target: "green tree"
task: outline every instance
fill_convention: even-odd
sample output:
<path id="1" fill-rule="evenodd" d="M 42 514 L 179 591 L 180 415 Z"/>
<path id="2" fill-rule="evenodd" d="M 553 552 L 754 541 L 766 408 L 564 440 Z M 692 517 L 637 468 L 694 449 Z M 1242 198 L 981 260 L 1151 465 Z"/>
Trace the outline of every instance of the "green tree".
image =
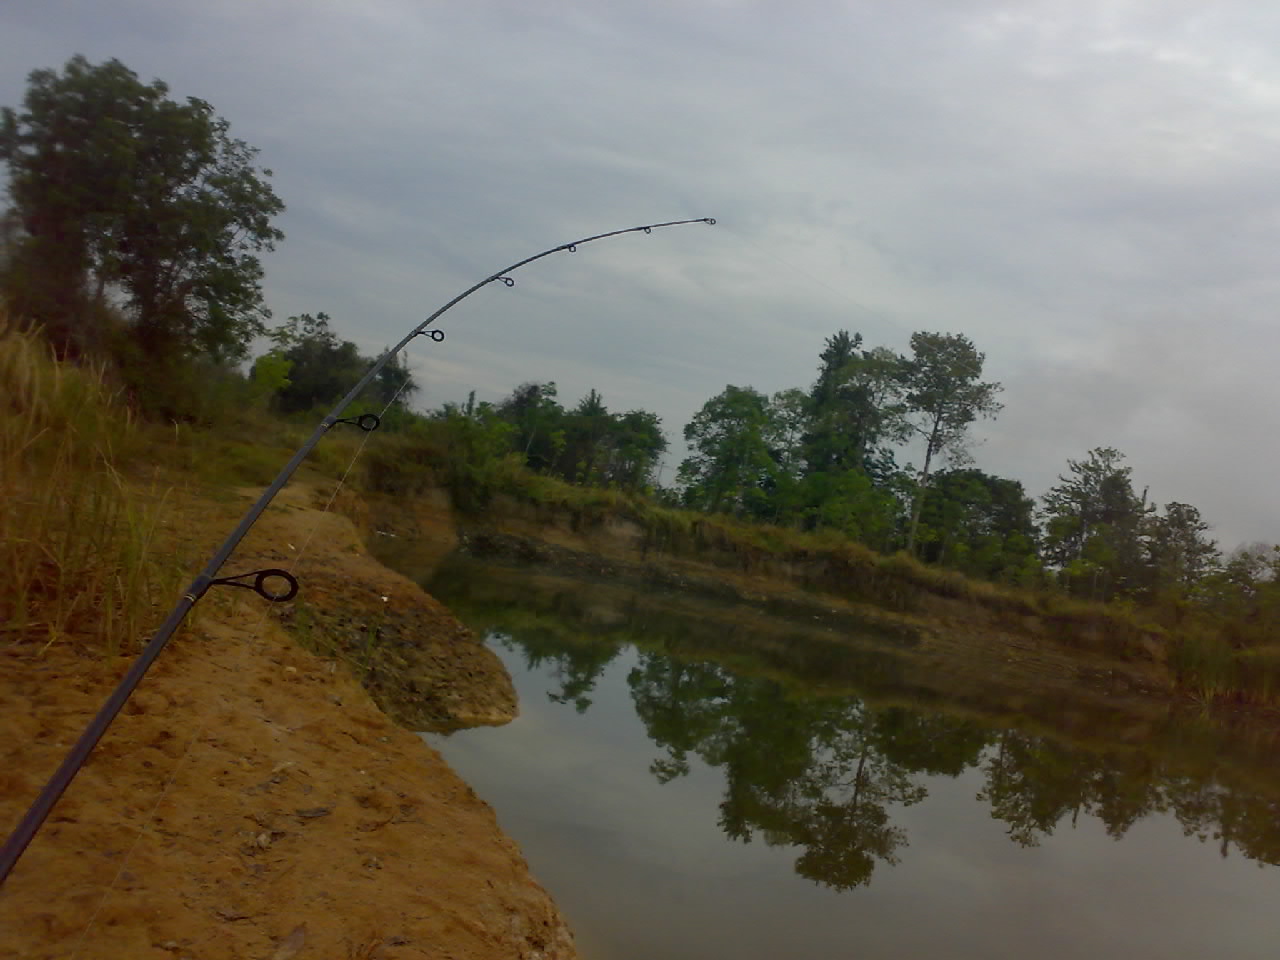
<path id="1" fill-rule="evenodd" d="M 288 364 L 288 378 L 275 395 L 280 411 L 288 413 L 309 410 L 318 405 L 335 402 L 347 393 L 375 362 L 374 358 L 362 356 L 354 343 L 340 339 L 330 326 L 330 316 L 322 312 L 292 317 L 284 324 L 269 332 L 276 348 L 255 363 L 254 378 L 258 379 L 261 366 L 277 356 Z M 363 396 L 381 408 L 393 403 L 403 409 L 418 388 L 401 355 L 396 355 L 381 369 Z"/>
<path id="2" fill-rule="evenodd" d="M 516 427 L 515 442 L 517 451 L 523 455 L 526 465 L 532 469 L 543 470 L 551 468 L 560 457 L 565 447 L 565 412 L 557 399 L 557 387 L 554 381 L 543 383 L 530 381 L 517 386 L 509 396 L 497 405 L 498 414 Z"/>
<path id="3" fill-rule="evenodd" d="M 564 419 L 565 444 L 558 461 L 560 475 L 571 482 L 590 484 L 596 481 L 607 451 L 607 442 L 613 422 L 600 394 L 593 388 Z"/>
<path id="4" fill-rule="evenodd" d="M 775 523 L 790 523 L 802 519 L 806 500 L 804 439 L 809 420 L 809 404 L 807 395 L 799 389 L 791 388 L 774 394 L 767 406 L 764 439 L 772 464 L 769 474 L 763 479 L 763 492 L 768 502 L 761 501 L 757 516 Z"/>
<path id="5" fill-rule="evenodd" d="M 1188 504 L 1172 502 L 1167 504 L 1163 515 L 1151 515 L 1146 526 L 1145 544 L 1152 583 L 1152 592 L 1158 594 L 1172 594 L 1179 598 L 1186 598 L 1219 563 L 1221 556 L 1215 542 L 1207 536 L 1209 525 L 1203 521 L 1197 508 Z"/>
<path id="6" fill-rule="evenodd" d="M 1236 647 L 1271 641 L 1280 631 L 1280 547 L 1256 543 L 1238 548 L 1225 558 L 1218 567 L 1204 577 L 1198 586 L 1198 591 L 1217 618 L 1216 625 L 1226 640 Z"/>
<path id="7" fill-rule="evenodd" d="M 252 368 L 250 380 L 257 403 L 268 405 L 291 385 L 289 375 L 294 363 L 283 355 L 283 351 L 277 348 L 257 358 Z"/>
<path id="8" fill-rule="evenodd" d="M 721 393 L 707 402 L 684 429 L 684 437 L 693 452 L 679 466 L 678 479 L 685 489 L 685 499 L 688 504 L 713 512 L 724 510 L 740 514 L 757 509 L 766 497 L 765 488 L 777 464 L 770 452 L 768 439 L 772 432 L 768 397 L 753 388 L 729 385 Z"/>
<path id="9" fill-rule="evenodd" d="M 912 355 L 902 362 L 902 379 L 908 428 L 925 441 L 925 460 L 919 475 L 907 540 L 907 551 L 914 551 L 920 516 L 934 458 L 944 454 L 956 459 L 964 454 L 969 425 L 979 417 L 994 418 L 1003 407 L 995 398 L 1002 389 L 1000 383 L 980 381 L 985 358 L 965 335 L 918 332 L 911 336 Z"/>
<path id="10" fill-rule="evenodd" d="M 1038 569 L 1038 528 L 1033 517 L 1035 504 L 1026 494 L 1020 482 L 991 475 L 976 468 L 947 470 L 937 473 L 924 495 L 917 544 L 923 559 L 957 569 L 969 575 L 991 579 L 1022 580 L 1028 568 Z"/>
<path id="11" fill-rule="evenodd" d="M 545 404 L 547 398 L 544 387 L 542 408 L 532 403 L 533 397 L 528 385 L 523 385 L 504 407 L 513 416 L 530 425 L 530 452 L 539 451 L 543 440 L 552 440 L 544 455 L 555 457 L 546 468 L 570 483 L 613 486 L 632 491 L 641 489 L 649 483 L 659 458 L 667 446 L 659 416 L 648 411 L 634 410 L 618 415 L 609 412 L 600 393 L 593 388 L 572 410 L 558 412 Z"/>
<path id="12" fill-rule="evenodd" d="M 229 134 L 229 124 L 207 102 L 191 97 L 182 105 L 168 98 L 168 87 L 158 80 L 145 84 L 117 59 L 96 66 L 76 55 L 60 73 L 46 69 L 31 73 L 22 112 L 6 107 L 0 115 L 0 158 L 8 164 L 10 196 L 25 233 L 8 266 L 7 285 L 17 310 L 41 321 L 62 351 L 79 351 L 99 345 L 103 331 L 85 328 L 88 303 L 102 303 L 109 288 L 122 292 L 141 349 L 152 360 L 204 355 L 216 359 L 243 357 L 249 340 L 264 331 L 259 253 L 284 237 L 271 220 L 285 208 L 267 182 L 271 171 L 252 166 L 258 151 Z"/>
<path id="13" fill-rule="evenodd" d="M 638 490 L 650 483 L 659 459 L 668 447 L 667 440 L 661 428 L 661 419 L 657 414 L 642 410 L 633 410 L 620 415 L 611 416 L 609 428 L 609 444 L 604 472 L 606 482 L 631 491 Z"/>
<path id="14" fill-rule="evenodd" d="M 1139 587 L 1145 579 L 1145 558 L 1141 536 L 1151 509 L 1133 490 L 1130 467 L 1123 466 L 1124 455 L 1113 448 L 1103 447 L 1092 449 L 1084 461 L 1068 460 L 1069 473 L 1043 497 L 1046 513 L 1044 558 L 1059 570 L 1069 590 L 1101 600 Z"/>
<path id="15" fill-rule="evenodd" d="M 904 359 L 886 347 L 861 351 L 862 335 L 840 331 L 828 339 L 820 357 L 819 375 L 808 396 L 809 426 L 804 440 L 808 474 L 839 472 L 852 469 L 863 470 L 879 445 L 903 440 L 906 434 L 901 394 Z"/>
<path id="16" fill-rule="evenodd" d="M 876 485 L 866 472 L 852 469 L 815 474 L 805 479 L 803 495 L 809 506 L 806 513 L 814 526 L 830 527 L 877 550 L 886 551 L 892 549 L 897 533 L 902 506 L 893 491 Z"/>

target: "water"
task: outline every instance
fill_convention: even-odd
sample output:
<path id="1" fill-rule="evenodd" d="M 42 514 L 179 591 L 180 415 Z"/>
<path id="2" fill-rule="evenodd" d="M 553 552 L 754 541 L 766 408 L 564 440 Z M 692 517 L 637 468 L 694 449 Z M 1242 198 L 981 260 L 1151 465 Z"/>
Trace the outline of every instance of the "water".
<path id="1" fill-rule="evenodd" d="M 1014 714 L 993 677 L 994 702 L 985 710 L 968 686 L 948 700 L 945 669 L 919 659 L 911 640 L 848 623 L 812 622 L 632 587 L 556 579 L 516 569 L 461 562 L 444 569 L 428 587 L 488 639 L 513 676 L 523 712 L 512 725 L 429 738 L 497 813 L 567 917 L 589 960 L 712 958 L 969 957 L 1272 957 L 1280 936 L 1280 786 L 1266 738 L 1178 716 L 1156 702 L 1108 705 L 1082 693 L 1078 702 L 1021 695 L 1027 710 Z"/>

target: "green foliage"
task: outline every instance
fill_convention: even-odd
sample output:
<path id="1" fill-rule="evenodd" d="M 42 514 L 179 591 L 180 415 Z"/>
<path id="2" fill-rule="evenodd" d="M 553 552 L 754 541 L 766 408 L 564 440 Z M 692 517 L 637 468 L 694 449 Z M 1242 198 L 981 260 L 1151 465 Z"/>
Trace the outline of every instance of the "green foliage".
<path id="1" fill-rule="evenodd" d="M 1124 456 L 1112 448 L 1095 448 L 1084 461 L 1068 461 L 1070 474 L 1044 496 L 1047 520 L 1044 549 L 1046 560 L 1060 569 L 1064 585 L 1075 594 L 1100 599 L 1135 597 L 1175 604 L 1186 601 L 1218 566 L 1220 555 L 1214 542 L 1207 537 L 1208 526 L 1194 506 L 1176 502 L 1166 504 L 1163 515 L 1133 491 L 1130 468 L 1122 465 Z"/>
<path id="2" fill-rule="evenodd" d="M 900 546 L 905 532 L 908 549 L 913 545 L 934 457 L 944 454 L 961 459 L 968 426 L 978 417 L 998 414 L 1000 384 L 980 382 L 984 357 L 962 335 L 913 334 L 911 358 L 884 348 L 863 349 L 862 335 L 842 330 L 825 340 L 816 381 L 807 394 L 795 389 L 778 392 L 771 400 L 750 387 L 730 387 L 709 401 L 684 429 L 692 451 L 678 473 L 685 503 L 705 510 L 809 527 L 831 527 L 885 552 Z M 965 567 L 1026 576 L 1025 556 L 1035 553 L 1034 528 L 1018 530 L 1021 539 L 1009 542 L 1010 556 L 997 559 L 990 543 L 981 557 L 972 559 L 973 545 L 948 545 L 947 560 L 962 560 Z M 891 447 L 916 434 L 925 440 L 925 465 L 914 482 L 897 466 Z M 914 501 L 910 522 L 903 522 L 903 504 Z"/>
<path id="3" fill-rule="evenodd" d="M 153 547 L 165 499 L 164 491 L 127 484 L 120 471 L 147 451 L 137 422 L 99 366 L 78 367 L 55 361 L 39 333 L 7 329 L 0 315 L 0 381 L 6 385 L 0 400 L 0 579 L 0 635 L 6 643 L 81 642 L 110 655 L 136 639 L 153 616 L 157 605 L 177 590 L 176 576 L 158 564 Z"/>
<path id="4" fill-rule="evenodd" d="M 853 540 L 883 551 L 891 550 L 896 534 L 900 503 L 891 492 L 876 485 L 864 471 L 853 469 L 838 473 L 831 471 L 813 474 L 805 482 L 806 500 L 815 505 L 808 508 L 808 517 L 817 525 L 838 531 Z"/>
<path id="5" fill-rule="evenodd" d="M 959 469 L 941 472 L 935 476 L 924 495 L 917 541 L 921 557 L 929 562 L 941 564 L 982 579 L 1016 582 L 1027 578 L 1029 563 L 1038 570 L 1038 528 L 1033 518 L 1034 501 L 1027 497 L 1020 482 L 992 476 L 976 469 Z"/>
<path id="6" fill-rule="evenodd" d="M 820 357 L 819 375 L 807 398 L 807 428 L 804 438 L 804 454 L 809 474 L 863 470 L 879 446 L 904 440 L 907 429 L 903 399 L 904 358 L 884 347 L 861 351 L 862 336 L 842 330 L 828 339 Z"/>
<path id="7" fill-rule="evenodd" d="M 573 410 L 564 410 L 555 400 L 555 384 L 522 384 L 497 410 L 517 428 L 516 447 L 524 452 L 527 465 L 577 484 L 607 486 L 632 491 L 644 489 L 649 483 L 658 460 L 668 446 L 657 415 L 640 409 L 620 414 L 609 413 L 600 394 L 592 388 Z"/>
<path id="8" fill-rule="evenodd" d="M 565 449 L 566 437 L 562 426 L 566 414 L 557 400 L 557 388 L 554 382 L 543 383 L 527 382 L 516 387 L 512 394 L 497 406 L 497 413 L 515 428 L 514 445 L 530 468 L 537 470 L 550 469 Z"/>
<path id="9" fill-rule="evenodd" d="M 322 312 L 295 316 L 269 333 L 276 347 L 255 362 L 255 379 L 260 364 L 266 363 L 269 369 L 285 365 L 286 377 L 274 393 L 275 402 L 283 413 L 299 412 L 338 402 L 372 367 L 376 359 L 360 355 L 354 343 L 339 339 L 330 326 L 330 316 Z M 381 412 L 390 403 L 407 410 L 408 401 L 418 388 L 401 355 L 397 355 L 381 368 L 362 396 Z"/>
<path id="10" fill-rule="evenodd" d="M 1164 595 L 1179 600 L 1189 598 L 1206 576 L 1216 569 L 1220 561 L 1220 554 L 1215 542 L 1207 537 L 1209 526 L 1203 521 L 1197 508 L 1188 504 L 1173 502 L 1165 505 L 1164 515 L 1150 515 L 1143 530 L 1148 574 L 1147 592 L 1151 595 Z"/>
<path id="11" fill-rule="evenodd" d="M 911 336 L 912 356 L 902 361 L 902 386 L 908 427 L 925 441 L 925 460 L 920 474 L 906 546 L 909 552 L 914 549 L 924 494 L 928 487 L 931 465 L 935 456 L 949 454 L 953 460 L 964 457 L 968 426 L 979 417 L 995 417 L 1003 407 L 995 398 L 1002 388 L 999 383 L 980 381 L 985 358 L 965 335 L 918 332 Z"/>
<path id="12" fill-rule="evenodd" d="M 292 385 L 289 376 L 293 366 L 293 361 L 284 356 L 281 350 L 275 349 L 257 358 L 252 366 L 251 381 L 255 398 L 260 403 L 265 405 Z"/>
<path id="13" fill-rule="evenodd" d="M 678 477 L 685 490 L 685 503 L 714 512 L 722 510 L 740 515 L 759 511 L 766 494 L 765 489 L 775 472 L 776 462 L 770 453 L 768 439 L 772 431 L 768 397 L 752 388 L 729 385 L 720 394 L 708 401 L 684 429 L 684 437 L 693 452 L 679 467 Z"/>
<path id="14" fill-rule="evenodd" d="M 168 87 L 158 80 L 146 85 L 117 59 L 96 66 L 76 55 L 60 73 L 46 69 L 31 73 L 22 112 L 7 107 L 0 116 L 0 158 L 8 164 L 11 196 L 24 233 L 6 271 L 6 285 L 16 310 L 41 322 L 62 353 L 101 349 L 107 332 L 86 325 L 111 289 L 124 295 L 136 343 L 151 360 L 205 355 L 214 359 L 241 358 L 250 339 L 263 332 L 262 271 L 257 255 L 284 237 L 270 222 L 284 207 L 266 182 L 271 172 L 253 167 L 257 150 L 229 135 L 229 125 L 204 101 L 190 97 L 183 105 L 167 98 Z"/>

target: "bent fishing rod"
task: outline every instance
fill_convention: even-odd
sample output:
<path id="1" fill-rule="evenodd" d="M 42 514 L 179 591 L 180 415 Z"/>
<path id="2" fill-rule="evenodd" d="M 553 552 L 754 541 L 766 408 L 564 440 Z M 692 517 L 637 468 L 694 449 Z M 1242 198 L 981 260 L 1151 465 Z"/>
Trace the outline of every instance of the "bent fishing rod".
<path id="1" fill-rule="evenodd" d="M 257 500 L 184 593 L 60 765 L 0 850 L 0 886 L 3 884 L 57 802 L 185 617 L 212 585 L 226 585 L 251 589 L 270 602 L 285 602 L 293 598 L 299 590 L 298 580 L 287 570 L 272 568 L 219 578 L 220 569 L 277 494 L 328 431 L 338 423 L 348 423 L 370 432 L 380 424 L 378 415 L 368 413 L 347 419 L 341 415 L 391 359 L 418 335 L 427 336 L 437 342 L 444 340 L 443 331 L 427 329 L 445 312 L 495 280 L 511 288 L 515 282 L 509 274 L 524 266 L 561 251 L 572 253 L 586 243 L 635 232 L 651 233 L 654 229 L 693 223 L 716 224 L 714 217 L 656 223 L 602 233 L 550 248 L 517 262 L 485 278 L 446 303 L 410 331 L 401 341 L 384 352 L 320 423 Z M 268 584 L 283 581 L 283 587 L 273 590 Z"/>

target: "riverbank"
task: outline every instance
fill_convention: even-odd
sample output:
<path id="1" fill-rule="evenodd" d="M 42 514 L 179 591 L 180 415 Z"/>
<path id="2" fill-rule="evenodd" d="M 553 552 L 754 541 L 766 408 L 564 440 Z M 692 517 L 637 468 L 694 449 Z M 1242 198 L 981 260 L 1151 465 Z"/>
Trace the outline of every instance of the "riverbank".
<path id="1" fill-rule="evenodd" d="M 506 722 L 517 709 L 509 680 L 495 656 L 415 584 L 370 559 L 350 518 L 319 508 L 327 498 L 321 485 L 294 483 L 281 496 L 223 572 L 296 564 L 304 594 L 281 615 L 248 591 L 215 589 L 200 606 L 196 622 L 176 637 L 54 812 L 0 894 L 0 957 L 240 958 L 341 957 L 576 958 L 568 927 L 488 808 L 418 735 L 390 720 L 389 712 L 416 729 Z M 0 652 L 1 825 L 13 824 L 129 663 L 126 656 L 103 657 L 63 641 L 43 649 L 14 643 Z M 161 516 L 163 551 L 205 559 L 258 490 L 231 495 L 175 494 Z"/>
<path id="2" fill-rule="evenodd" d="M 957 681 L 988 698 L 995 691 L 1007 691 L 1012 701 L 1073 694 L 1089 700 L 1138 697 L 1167 703 L 1184 697 L 1176 690 L 1165 650 L 1157 637 L 1137 630 L 1120 651 L 1100 635 L 1104 628 L 1082 611 L 1049 612 L 1031 607 L 980 601 L 920 590 L 897 608 L 850 597 L 828 557 L 746 557 L 728 544 L 696 554 L 656 545 L 641 524 L 610 516 L 594 521 L 553 506 L 528 504 L 506 496 L 495 497 L 483 517 L 454 516 L 442 491 L 431 491 L 411 500 L 369 497 L 369 522 L 383 533 L 369 544 L 381 561 L 422 581 L 453 545 L 478 558 L 527 565 L 551 576 L 556 574 L 614 585 L 641 585 L 742 606 L 744 617 L 756 612 L 825 623 L 859 643 L 878 636 L 882 647 L 909 650 L 922 675 L 944 673 L 954 694 Z"/>

